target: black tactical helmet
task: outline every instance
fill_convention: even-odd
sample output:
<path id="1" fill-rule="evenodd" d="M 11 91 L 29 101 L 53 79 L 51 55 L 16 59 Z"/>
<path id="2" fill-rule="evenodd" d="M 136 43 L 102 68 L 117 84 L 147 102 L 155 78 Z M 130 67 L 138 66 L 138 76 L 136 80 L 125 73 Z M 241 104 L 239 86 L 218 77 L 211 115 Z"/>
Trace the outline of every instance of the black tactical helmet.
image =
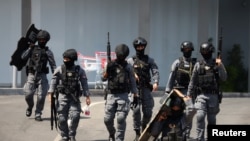
<path id="1" fill-rule="evenodd" d="M 129 50 L 128 46 L 124 44 L 119 44 L 121 45 L 117 45 L 115 49 L 115 52 L 118 59 L 120 58 L 121 60 L 122 58 L 125 59 L 129 54 Z"/>
<path id="2" fill-rule="evenodd" d="M 200 47 L 200 53 L 203 54 L 213 53 L 214 51 L 214 47 L 211 43 L 207 42 L 205 42 L 201 44 Z"/>
<path id="3" fill-rule="evenodd" d="M 187 50 L 188 52 L 190 50 L 191 51 L 195 50 L 194 49 L 192 42 L 188 41 L 183 41 L 185 42 L 182 42 L 181 46 L 181 50 L 182 52 Z"/>
<path id="4" fill-rule="evenodd" d="M 214 47 L 211 43 L 207 42 L 205 42 L 201 44 L 200 47 L 200 52 L 204 59 L 207 59 L 205 60 L 212 58 L 212 54 L 214 51 Z"/>
<path id="5" fill-rule="evenodd" d="M 74 49 L 70 49 L 66 50 L 63 54 L 63 58 L 68 58 L 72 60 L 72 61 L 76 61 L 78 59 L 77 55 L 77 51 Z"/>
<path id="6" fill-rule="evenodd" d="M 172 97 L 172 98 L 170 102 L 170 107 L 177 106 L 181 108 L 183 108 L 183 104 L 184 104 L 181 98 L 177 96 L 176 96 Z"/>
<path id="7" fill-rule="evenodd" d="M 140 37 L 136 38 L 133 42 L 134 49 L 135 48 L 137 47 L 135 46 L 142 45 L 146 47 L 147 46 L 147 42 L 144 38 Z"/>
<path id="8" fill-rule="evenodd" d="M 42 30 L 38 32 L 40 33 L 37 34 L 37 39 L 44 38 L 42 39 L 46 39 L 46 41 L 49 41 L 50 39 L 50 35 L 46 30 Z"/>

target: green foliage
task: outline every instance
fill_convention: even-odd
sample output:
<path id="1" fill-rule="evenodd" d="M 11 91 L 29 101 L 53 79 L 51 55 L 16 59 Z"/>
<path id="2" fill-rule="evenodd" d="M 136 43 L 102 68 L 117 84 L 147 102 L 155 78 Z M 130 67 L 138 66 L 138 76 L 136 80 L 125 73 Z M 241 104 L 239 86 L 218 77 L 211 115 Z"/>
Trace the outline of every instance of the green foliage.
<path id="1" fill-rule="evenodd" d="M 232 50 L 228 52 L 227 60 L 229 61 L 227 65 L 225 67 L 227 71 L 228 75 L 228 77 L 227 81 L 223 82 L 221 82 L 221 87 L 223 91 L 228 92 L 247 92 L 248 90 L 248 72 L 244 67 L 242 60 L 243 59 L 241 51 L 241 48 L 239 44 L 235 44 L 232 49 Z"/>

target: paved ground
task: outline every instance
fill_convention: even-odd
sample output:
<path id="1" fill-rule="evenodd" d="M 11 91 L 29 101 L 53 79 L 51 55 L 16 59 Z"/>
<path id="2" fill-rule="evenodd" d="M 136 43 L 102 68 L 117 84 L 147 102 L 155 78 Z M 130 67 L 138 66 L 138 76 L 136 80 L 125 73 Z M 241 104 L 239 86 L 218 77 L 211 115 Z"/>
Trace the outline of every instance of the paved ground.
<path id="1" fill-rule="evenodd" d="M 0 95 L 0 105 L 1 109 L 0 116 L 0 140 L 9 141 L 57 141 L 60 137 L 55 129 L 51 131 L 50 120 L 50 107 L 49 102 L 50 101 L 46 100 L 45 107 L 43 115 L 44 120 L 41 122 L 36 122 L 33 115 L 29 118 L 25 117 L 26 104 L 24 100 L 24 95 Z M 91 112 L 90 117 L 81 116 L 78 132 L 76 137 L 78 141 L 103 141 L 107 140 L 108 134 L 105 127 L 103 122 L 104 108 L 104 101 L 102 96 L 98 95 L 92 97 Z M 245 124 L 250 125 L 250 114 L 249 110 L 250 104 L 250 98 L 246 97 L 242 98 L 227 98 L 227 97 L 223 99 L 221 106 L 221 111 L 218 116 L 218 124 Z M 132 141 L 135 135 L 132 126 L 132 116 L 130 111 L 127 121 L 126 141 Z M 155 108 L 154 112 L 156 112 L 160 106 L 158 103 L 160 97 L 156 95 L 155 100 Z M 194 136 L 194 128 L 192 131 L 192 136 Z M 195 121 L 193 126 L 195 127 Z M 81 104 L 84 106 L 84 103 Z"/>

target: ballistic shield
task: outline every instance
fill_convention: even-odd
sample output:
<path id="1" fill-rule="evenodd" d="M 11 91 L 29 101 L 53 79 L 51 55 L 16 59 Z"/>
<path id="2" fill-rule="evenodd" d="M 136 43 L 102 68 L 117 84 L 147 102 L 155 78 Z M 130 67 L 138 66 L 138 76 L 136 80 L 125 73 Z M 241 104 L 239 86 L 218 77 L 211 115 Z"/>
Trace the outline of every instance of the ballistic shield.
<path id="1" fill-rule="evenodd" d="M 31 24 L 28 29 L 26 33 L 25 37 L 21 37 L 18 42 L 17 44 L 17 48 L 16 49 L 11 57 L 10 65 L 12 65 L 16 66 L 17 70 L 20 71 L 26 64 L 28 60 L 23 60 L 21 57 L 22 53 L 31 45 L 29 44 L 35 44 L 35 43 L 37 40 L 36 36 L 40 30 L 37 29 L 34 24 Z"/>

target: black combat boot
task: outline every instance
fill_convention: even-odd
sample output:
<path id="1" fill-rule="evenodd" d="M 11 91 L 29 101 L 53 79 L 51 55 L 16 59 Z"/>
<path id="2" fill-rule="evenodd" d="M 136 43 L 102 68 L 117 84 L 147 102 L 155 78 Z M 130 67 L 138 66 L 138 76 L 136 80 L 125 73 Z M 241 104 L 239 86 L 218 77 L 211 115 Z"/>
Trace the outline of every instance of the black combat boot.
<path id="1" fill-rule="evenodd" d="M 75 137 L 73 136 L 71 136 L 70 139 L 70 141 L 76 141 Z"/>
<path id="2" fill-rule="evenodd" d="M 69 141 L 68 138 L 69 137 L 63 137 L 58 141 Z"/>
<path id="3" fill-rule="evenodd" d="M 32 109 L 28 108 L 27 108 L 26 112 L 26 116 L 29 117 L 30 117 L 32 113 Z"/>
<path id="4" fill-rule="evenodd" d="M 140 130 L 136 129 L 135 132 L 136 132 L 136 136 L 134 140 L 134 141 L 138 141 L 140 136 Z"/>
<path id="5" fill-rule="evenodd" d="M 115 141 L 115 135 L 113 133 L 111 136 L 110 134 L 108 141 Z"/>
<path id="6" fill-rule="evenodd" d="M 40 115 L 36 115 L 38 116 L 35 116 L 35 120 L 38 121 L 42 121 L 42 119 Z"/>

